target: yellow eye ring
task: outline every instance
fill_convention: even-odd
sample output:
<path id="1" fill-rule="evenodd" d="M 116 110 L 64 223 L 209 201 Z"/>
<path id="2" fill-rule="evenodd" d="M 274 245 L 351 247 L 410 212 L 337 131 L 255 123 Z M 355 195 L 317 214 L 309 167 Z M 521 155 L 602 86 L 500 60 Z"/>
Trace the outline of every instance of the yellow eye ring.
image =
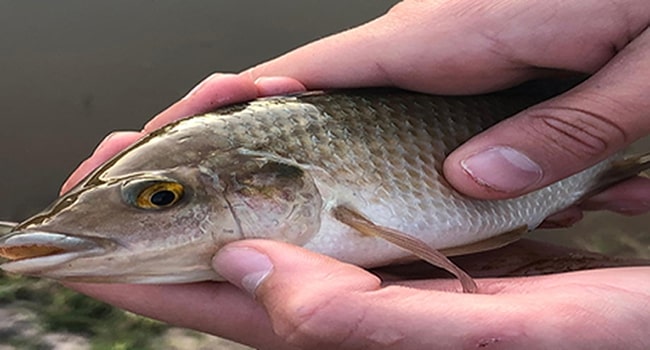
<path id="1" fill-rule="evenodd" d="M 181 199 L 184 193 L 183 185 L 175 182 L 157 182 L 147 187 L 140 192 L 136 199 L 135 204 L 139 207 L 145 209 L 158 209 L 167 208 L 173 205 Z"/>

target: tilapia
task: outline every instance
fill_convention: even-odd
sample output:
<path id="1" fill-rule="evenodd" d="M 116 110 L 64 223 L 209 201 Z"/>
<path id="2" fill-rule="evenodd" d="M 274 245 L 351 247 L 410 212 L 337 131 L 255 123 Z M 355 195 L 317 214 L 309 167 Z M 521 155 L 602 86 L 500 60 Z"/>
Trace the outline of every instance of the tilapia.
<path id="1" fill-rule="evenodd" d="M 0 255 L 10 260 L 0 267 L 6 271 L 72 281 L 141 283 L 176 283 L 221 279 L 210 266 L 212 255 L 226 243 L 249 238 L 263 238 L 287 242 L 360 266 L 369 268 L 421 258 L 458 275 L 466 292 L 477 288 L 470 278 L 445 257 L 497 248 L 516 240 L 525 232 L 535 228 L 549 215 L 575 204 L 588 194 L 649 167 L 649 155 L 623 160 L 619 154 L 568 178 L 518 198 L 492 201 L 467 198 L 453 189 L 442 176 L 442 162 L 448 154 L 466 140 L 494 124 L 564 90 L 531 84 L 500 92 L 476 96 L 434 96 L 393 89 L 359 89 L 303 93 L 297 95 L 265 98 L 222 108 L 210 113 L 186 118 L 151 133 L 109 161 L 42 212 L 17 225 L 0 240 Z"/>

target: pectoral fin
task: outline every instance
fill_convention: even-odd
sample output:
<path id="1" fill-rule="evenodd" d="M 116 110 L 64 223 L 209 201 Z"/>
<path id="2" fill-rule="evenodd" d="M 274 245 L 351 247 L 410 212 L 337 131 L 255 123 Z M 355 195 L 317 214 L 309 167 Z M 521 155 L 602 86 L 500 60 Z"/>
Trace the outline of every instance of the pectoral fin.
<path id="1" fill-rule="evenodd" d="M 428 262 L 449 272 L 458 278 L 465 293 L 475 293 L 477 290 L 477 286 L 474 280 L 464 271 L 453 263 L 444 255 L 440 252 L 432 248 L 422 241 L 405 233 L 385 227 L 376 225 L 359 213 L 354 210 L 344 206 L 337 206 L 333 211 L 335 218 L 365 235 L 377 237 L 381 238 L 403 249 Z"/>
<path id="2" fill-rule="evenodd" d="M 452 256 L 469 254 L 479 252 L 496 249 L 507 245 L 515 241 L 519 240 L 524 233 L 528 232 L 528 225 L 523 225 L 514 229 L 490 238 L 465 245 L 441 249 L 440 252 L 446 256 Z"/>

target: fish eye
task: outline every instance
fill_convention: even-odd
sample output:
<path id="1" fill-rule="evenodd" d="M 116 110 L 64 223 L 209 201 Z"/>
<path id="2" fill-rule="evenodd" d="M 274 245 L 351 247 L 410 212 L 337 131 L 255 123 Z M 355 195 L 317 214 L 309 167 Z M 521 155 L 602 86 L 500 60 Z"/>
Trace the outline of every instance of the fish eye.
<path id="1" fill-rule="evenodd" d="M 179 201 L 183 197 L 184 191 L 183 185 L 175 182 L 162 181 L 160 182 L 151 182 L 140 184 L 145 186 L 139 186 L 139 192 L 132 202 L 130 203 L 142 209 L 164 209 L 170 207 Z"/>
<path id="2" fill-rule="evenodd" d="M 154 193 L 150 196 L 149 201 L 150 203 L 160 207 L 167 206 L 173 204 L 176 199 L 176 193 L 172 191 L 168 190 L 161 190 Z"/>

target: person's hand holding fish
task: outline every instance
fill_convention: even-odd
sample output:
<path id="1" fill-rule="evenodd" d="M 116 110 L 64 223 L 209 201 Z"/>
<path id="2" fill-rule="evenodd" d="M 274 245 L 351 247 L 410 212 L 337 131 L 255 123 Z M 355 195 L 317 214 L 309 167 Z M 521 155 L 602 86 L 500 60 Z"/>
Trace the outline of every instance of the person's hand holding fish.
<path id="1" fill-rule="evenodd" d="M 140 132 L 114 133 L 70 178 L 61 191 L 67 192 L 94 169 L 145 134 L 181 118 L 213 111 L 219 107 L 264 96 L 318 89 L 378 86 L 392 86 L 431 94 L 462 95 L 485 93 L 511 87 L 527 80 L 576 72 L 593 74 L 575 88 L 525 110 L 482 133 L 452 152 L 444 162 L 444 178 L 463 194 L 480 199 L 510 199 L 552 186 L 559 180 L 594 167 L 650 132 L 650 8 L 645 0 L 629 0 L 617 3 L 592 0 L 579 2 L 517 1 L 489 2 L 460 0 L 452 1 L 404 1 L 393 8 L 388 14 L 360 27 L 318 41 L 237 75 L 212 75 L 185 97 L 155 118 Z M 500 347 L 509 348 L 612 348 L 641 349 L 650 348 L 650 267 L 611 268 L 523 278 L 477 278 L 479 294 L 454 293 L 457 281 L 438 279 L 396 281 L 382 284 L 377 276 L 361 268 L 289 244 L 265 240 L 241 240 L 221 248 L 212 259 L 213 271 L 233 284 L 209 282 L 177 285 L 69 284 L 73 288 L 126 309 L 178 325 L 216 334 L 262 349 L 319 348 L 351 348 L 396 349 Z M 580 217 L 582 209 L 606 209 L 636 215 L 650 210 L 650 179 L 635 176 L 552 217 L 550 223 L 567 224 Z M 183 190 L 166 177 L 134 180 L 121 186 L 128 199 L 141 206 L 174 200 Z M 376 235 L 405 248 L 418 248 L 419 240 L 404 241 L 402 234 L 373 223 L 350 207 L 334 207 L 335 217 L 368 236 Z M 300 179 L 303 187 L 312 184 L 303 178 L 308 171 L 283 158 L 274 159 L 273 166 L 261 166 L 255 177 L 240 178 L 239 184 L 259 184 L 269 180 L 262 175 Z M 453 248 L 460 252 L 485 250 L 485 244 L 500 245 L 487 239 L 478 245 L 468 244 Z M 128 190 L 154 191 L 165 186 L 159 197 L 141 198 Z M 511 246 L 500 249 L 498 254 L 529 255 L 528 250 Z M 4 251 L 19 256 L 34 246 L 15 246 Z M 446 263 L 425 249 L 421 255 L 440 264 Z M 265 157 L 266 153 L 239 153 L 242 159 Z M 227 200 L 248 200 L 251 188 Z M 500 235 L 510 242 L 521 228 Z M 647 166 L 647 160 L 639 157 L 631 167 Z M 263 186 L 253 189 L 268 194 L 271 189 Z M 81 238 L 73 244 L 91 244 Z M 219 182 L 223 178 L 212 176 L 210 181 Z"/>

